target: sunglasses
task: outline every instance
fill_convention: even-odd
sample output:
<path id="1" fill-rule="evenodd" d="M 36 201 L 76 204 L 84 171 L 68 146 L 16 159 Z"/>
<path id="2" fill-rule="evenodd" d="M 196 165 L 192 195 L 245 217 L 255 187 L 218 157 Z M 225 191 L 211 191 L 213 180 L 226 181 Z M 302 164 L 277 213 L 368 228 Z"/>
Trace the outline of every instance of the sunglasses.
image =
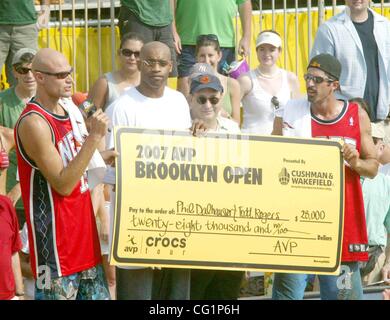
<path id="1" fill-rule="evenodd" d="M 169 65 L 169 61 L 163 60 L 155 60 L 149 59 L 147 60 L 143 60 L 142 63 L 150 68 L 152 68 L 154 66 L 159 65 L 161 67 L 165 67 Z"/>
<path id="2" fill-rule="evenodd" d="M 58 79 L 65 79 L 73 73 L 73 68 L 72 68 L 68 71 L 61 72 L 55 73 L 47 72 L 45 71 L 35 70 L 36 72 L 40 72 L 40 73 L 56 77 Z"/>
<path id="3" fill-rule="evenodd" d="M 219 41 L 217 35 L 213 34 L 204 34 L 202 35 L 198 35 L 197 40 L 196 39 L 197 44 L 198 44 L 206 40 L 214 41 L 218 43 L 219 45 Z"/>
<path id="4" fill-rule="evenodd" d="M 20 74 L 23 74 L 24 75 L 30 72 L 31 71 L 33 70 L 30 68 L 22 67 L 18 67 L 14 69 Z"/>
<path id="5" fill-rule="evenodd" d="M 310 75 L 312 74 L 305 74 L 304 77 L 304 79 L 306 82 L 311 80 L 315 82 L 317 84 L 319 84 L 325 81 L 330 82 L 334 82 L 334 80 L 325 77 Z"/>
<path id="6" fill-rule="evenodd" d="M 199 104 L 203 105 L 204 104 L 208 101 L 213 105 L 219 104 L 217 103 L 221 100 L 220 99 L 216 97 L 212 97 L 208 98 L 204 96 L 198 96 L 196 100 Z"/>
<path id="7" fill-rule="evenodd" d="M 121 54 L 126 57 L 131 57 L 133 54 L 135 58 L 139 58 L 140 54 L 140 51 L 133 51 L 129 49 L 124 48 L 120 50 Z"/>
<path id="8" fill-rule="evenodd" d="M 275 109 L 277 109 L 281 106 L 280 105 L 278 98 L 275 96 L 274 95 L 271 99 L 271 102 Z"/>

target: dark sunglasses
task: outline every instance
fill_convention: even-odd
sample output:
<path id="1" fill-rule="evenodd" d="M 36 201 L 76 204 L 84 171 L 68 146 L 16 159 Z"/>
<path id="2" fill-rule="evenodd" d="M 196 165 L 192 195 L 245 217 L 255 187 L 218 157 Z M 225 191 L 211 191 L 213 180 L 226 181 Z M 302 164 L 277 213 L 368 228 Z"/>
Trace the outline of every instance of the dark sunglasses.
<path id="1" fill-rule="evenodd" d="M 213 105 L 219 104 L 218 103 L 220 99 L 216 97 L 212 97 L 208 98 L 204 96 L 198 96 L 196 100 L 199 104 L 203 105 L 204 104 L 208 101 Z"/>
<path id="2" fill-rule="evenodd" d="M 306 82 L 311 80 L 315 82 L 317 84 L 319 84 L 325 81 L 329 82 L 333 82 L 334 80 L 325 77 L 310 75 L 312 74 L 305 74 L 304 77 L 304 79 Z"/>
<path id="3" fill-rule="evenodd" d="M 72 74 L 73 70 L 73 68 L 72 68 L 68 71 L 61 72 L 55 73 L 48 72 L 44 71 L 36 70 L 34 71 L 39 72 L 48 75 L 56 77 L 58 79 L 65 79 Z"/>
<path id="4" fill-rule="evenodd" d="M 277 109 L 281 106 L 280 105 L 278 98 L 275 96 L 274 95 L 271 99 L 271 102 L 275 109 Z"/>
<path id="5" fill-rule="evenodd" d="M 121 54 L 126 57 L 131 57 L 133 54 L 135 58 L 139 58 L 140 54 L 140 51 L 133 51 L 129 49 L 124 48 L 120 50 Z"/>
<path id="6" fill-rule="evenodd" d="M 18 67 L 14 69 L 20 74 L 23 74 L 24 75 L 33 70 L 30 68 L 22 67 Z"/>
<path id="7" fill-rule="evenodd" d="M 202 35 L 198 35 L 197 40 L 196 39 L 197 44 L 201 43 L 206 40 L 214 41 L 218 43 L 219 45 L 219 41 L 217 35 L 213 34 L 204 34 Z"/>

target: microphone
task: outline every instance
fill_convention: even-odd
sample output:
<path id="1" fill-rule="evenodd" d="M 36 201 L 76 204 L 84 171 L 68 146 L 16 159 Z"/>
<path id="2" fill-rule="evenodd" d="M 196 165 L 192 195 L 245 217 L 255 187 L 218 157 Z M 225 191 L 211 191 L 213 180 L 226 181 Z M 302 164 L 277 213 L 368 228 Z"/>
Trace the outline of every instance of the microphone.
<path id="1" fill-rule="evenodd" d="M 80 110 L 85 118 L 89 118 L 93 113 L 97 111 L 97 107 L 89 100 L 86 100 L 80 104 L 79 107 Z"/>

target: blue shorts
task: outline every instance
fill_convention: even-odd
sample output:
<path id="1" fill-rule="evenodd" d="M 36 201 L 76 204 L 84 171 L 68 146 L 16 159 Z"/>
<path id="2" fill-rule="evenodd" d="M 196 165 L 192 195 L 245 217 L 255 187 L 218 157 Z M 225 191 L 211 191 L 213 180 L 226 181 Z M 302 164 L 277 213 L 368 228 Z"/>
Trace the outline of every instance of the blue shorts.
<path id="1" fill-rule="evenodd" d="M 50 288 L 38 288 L 36 280 L 35 287 L 35 300 L 110 300 L 110 296 L 104 271 L 101 264 L 91 268 L 71 275 L 50 280 Z"/>
<path id="2" fill-rule="evenodd" d="M 177 61 L 178 77 L 181 78 L 189 76 L 189 71 L 192 66 L 196 63 L 195 52 L 196 45 L 183 45 L 182 48 L 181 54 L 177 56 Z M 222 58 L 218 66 L 218 72 L 225 75 L 227 74 L 222 70 L 222 67 L 225 63 L 230 64 L 235 60 L 235 47 L 225 47 L 221 48 Z"/>

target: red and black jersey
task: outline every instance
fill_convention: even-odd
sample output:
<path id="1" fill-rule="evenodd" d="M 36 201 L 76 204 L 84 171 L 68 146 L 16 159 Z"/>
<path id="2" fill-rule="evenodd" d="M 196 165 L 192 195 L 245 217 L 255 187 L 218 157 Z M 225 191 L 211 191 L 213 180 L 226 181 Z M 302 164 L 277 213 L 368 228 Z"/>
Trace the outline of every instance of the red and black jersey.
<path id="1" fill-rule="evenodd" d="M 81 147 L 74 138 L 71 124 L 68 114 L 61 116 L 50 113 L 36 102 L 30 101 L 22 113 L 15 127 L 15 136 L 20 182 L 28 229 L 32 269 L 35 277 L 39 276 L 50 268 L 52 278 L 66 276 L 92 267 L 101 262 L 100 247 L 90 193 L 85 174 L 81 178 L 77 185 L 69 196 L 62 196 L 54 190 L 35 164 L 25 152 L 18 136 L 18 127 L 21 119 L 32 113 L 39 115 L 47 122 L 52 134 L 52 141 L 61 157 L 65 168 L 76 155 Z"/>
<path id="2" fill-rule="evenodd" d="M 344 229 L 342 253 L 342 262 L 357 261 L 368 261 L 367 245 L 368 246 L 367 232 L 362 191 L 360 181 L 360 176 L 346 164 L 345 167 L 345 187 L 344 220 Z M 354 103 L 349 103 L 345 102 L 343 109 L 339 116 L 335 120 L 326 121 L 319 119 L 312 114 L 312 137 L 316 138 L 343 139 L 345 143 L 353 144 L 360 153 L 361 142 L 360 129 L 358 110 L 358 105 Z"/>

